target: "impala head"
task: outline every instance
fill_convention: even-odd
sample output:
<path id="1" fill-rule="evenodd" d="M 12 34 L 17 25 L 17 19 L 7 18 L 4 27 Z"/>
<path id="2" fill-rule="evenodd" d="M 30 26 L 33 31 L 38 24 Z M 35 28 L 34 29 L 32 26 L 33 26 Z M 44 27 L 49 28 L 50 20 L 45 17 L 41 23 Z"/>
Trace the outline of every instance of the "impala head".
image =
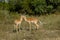
<path id="1" fill-rule="evenodd" d="M 26 16 L 25 15 L 21 15 L 21 18 L 25 20 L 26 22 Z"/>
<path id="2" fill-rule="evenodd" d="M 25 18 L 24 17 L 23 15 L 20 15 L 20 19 L 21 21 Z"/>
<path id="3" fill-rule="evenodd" d="M 26 18 L 26 16 L 22 15 L 21 16 L 22 18 Z"/>

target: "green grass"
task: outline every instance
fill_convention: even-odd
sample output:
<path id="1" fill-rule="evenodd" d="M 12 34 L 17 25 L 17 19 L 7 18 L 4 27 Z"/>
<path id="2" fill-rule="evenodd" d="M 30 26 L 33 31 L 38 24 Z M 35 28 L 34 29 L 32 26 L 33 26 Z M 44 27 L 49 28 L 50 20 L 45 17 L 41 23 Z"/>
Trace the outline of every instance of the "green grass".
<path id="1" fill-rule="evenodd" d="M 21 25 L 22 30 L 21 30 L 17 33 L 18 32 L 13 32 L 14 26 L 13 27 L 14 22 L 12 22 L 16 19 L 19 19 L 21 17 L 17 14 L 12 14 L 12 12 L 9 16 L 8 12 L 4 11 L 6 12 L 4 12 L 0 10 L 0 40 L 25 40 L 23 39 L 28 40 L 60 40 L 60 14 L 58 15 L 59 14 L 54 14 L 43 16 L 36 17 L 44 23 L 47 23 L 42 25 L 43 26 L 39 26 L 41 27 L 37 30 L 36 31 L 34 27 L 36 26 L 33 24 L 32 25 L 32 29 L 34 30 L 29 31 L 31 30 L 28 31 L 27 29 L 29 28 L 29 24 L 27 22 L 23 21 Z M 39 22 L 38 24 L 40 25 Z M 4 15 L 4 13 L 5 13 L 5 14 Z"/>

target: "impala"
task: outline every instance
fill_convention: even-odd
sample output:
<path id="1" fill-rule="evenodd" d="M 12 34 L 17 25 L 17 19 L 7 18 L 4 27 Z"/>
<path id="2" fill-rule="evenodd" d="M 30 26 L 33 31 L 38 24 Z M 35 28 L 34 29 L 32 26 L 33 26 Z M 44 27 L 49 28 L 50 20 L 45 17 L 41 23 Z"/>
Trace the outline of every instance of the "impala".
<path id="1" fill-rule="evenodd" d="M 42 25 L 41 21 L 40 21 L 36 18 L 26 18 L 26 16 L 21 15 L 20 19 L 19 20 L 15 20 L 14 23 L 14 28 L 17 32 L 20 28 L 21 24 L 23 20 L 23 19 L 27 22 L 28 22 L 30 26 L 30 30 L 31 28 L 31 23 L 34 23 L 36 25 L 36 29 L 40 28 L 39 27 L 38 23 L 39 21 Z M 20 26 L 19 27 L 19 25 L 20 25 Z"/>
<path id="2" fill-rule="evenodd" d="M 31 18 L 33 17 L 29 18 L 26 18 L 26 16 L 23 16 L 24 20 L 29 23 L 30 27 L 31 30 L 31 23 L 34 23 L 36 25 L 36 29 L 40 28 L 39 27 L 38 22 L 40 22 L 42 24 L 37 18 Z"/>
<path id="3" fill-rule="evenodd" d="M 19 30 L 23 19 L 23 17 L 22 15 L 18 21 L 17 18 L 14 22 L 14 28 L 17 32 Z M 20 25 L 20 26 L 19 27 L 19 25 Z"/>

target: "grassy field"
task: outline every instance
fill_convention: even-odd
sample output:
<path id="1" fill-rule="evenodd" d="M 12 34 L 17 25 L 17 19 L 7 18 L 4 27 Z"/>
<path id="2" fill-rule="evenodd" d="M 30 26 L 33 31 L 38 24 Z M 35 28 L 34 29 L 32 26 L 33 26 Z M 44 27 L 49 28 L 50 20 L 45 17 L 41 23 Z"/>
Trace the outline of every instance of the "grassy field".
<path id="1" fill-rule="evenodd" d="M 28 23 L 24 21 L 22 22 L 21 26 L 22 30 L 21 30 L 17 33 L 18 32 L 13 32 L 14 26 L 13 27 L 14 21 L 15 19 L 19 19 L 20 17 L 20 15 L 16 14 L 12 13 L 14 14 L 11 13 L 9 16 L 8 11 L 3 10 L 5 11 L 0 10 L 0 40 L 60 40 L 60 16 L 59 12 L 55 12 L 59 14 L 54 14 L 41 16 L 38 17 L 36 17 L 44 23 L 47 23 L 42 25 L 41 25 L 38 23 L 40 26 L 41 27 L 37 30 L 36 31 L 34 27 L 36 26 L 33 24 L 32 25 L 32 29 L 34 30 L 29 31 L 27 30 L 29 27 Z"/>

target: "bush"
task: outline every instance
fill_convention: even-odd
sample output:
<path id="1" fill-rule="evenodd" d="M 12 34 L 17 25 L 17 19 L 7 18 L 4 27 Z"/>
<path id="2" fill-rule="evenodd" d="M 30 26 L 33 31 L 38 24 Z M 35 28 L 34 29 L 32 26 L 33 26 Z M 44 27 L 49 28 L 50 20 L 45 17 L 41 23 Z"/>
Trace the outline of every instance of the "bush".
<path id="1" fill-rule="evenodd" d="M 47 3 L 46 0 L 10 0 L 8 4 L 7 3 L 0 3 L 1 6 L 0 6 L 2 9 L 8 9 L 10 12 L 17 12 L 20 13 L 20 12 L 25 14 L 25 13 L 30 15 L 42 15 L 47 13 L 51 13 L 52 11 L 55 10 L 55 8 L 57 8 L 57 7 L 59 5 L 58 2 L 56 0 L 48 0 L 49 4 L 47 5 Z M 58 5 L 57 4 L 58 4 Z M 59 7 L 58 7 L 59 8 Z M 59 9 L 58 9 L 59 10 Z"/>

